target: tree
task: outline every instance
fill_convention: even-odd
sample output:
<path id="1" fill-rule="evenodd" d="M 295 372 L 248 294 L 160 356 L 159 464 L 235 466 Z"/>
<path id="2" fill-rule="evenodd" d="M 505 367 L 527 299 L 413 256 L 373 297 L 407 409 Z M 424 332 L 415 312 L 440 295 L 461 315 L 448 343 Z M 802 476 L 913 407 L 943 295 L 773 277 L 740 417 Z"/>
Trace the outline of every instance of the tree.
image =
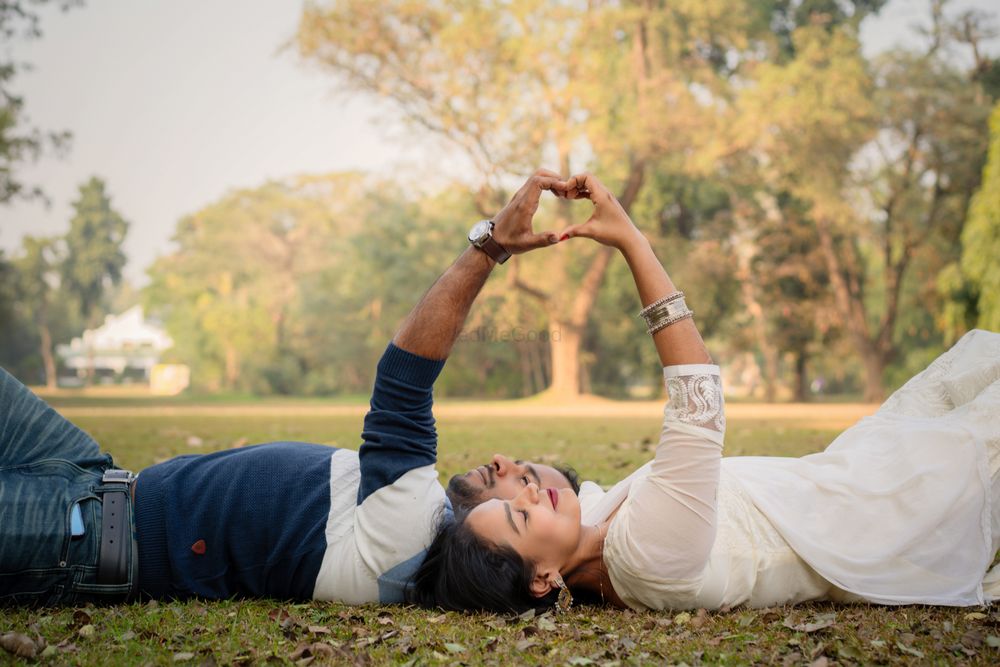
<path id="1" fill-rule="evenodd" d="M 391 99 L 417 128 L 459 149 L 481 184 L 480 215 L 489 215 L 503 204 L 503 184 L 547 162 L 566 175 L 587 165 L 601 169 L 604 177 L 620 184 L 619 198 L 627 211 L 633 206 L 651 172 L 668 153 L 681 157 L 705 131 L 718 95 L 738 62 L 755 56 L 756 40 L 770 39 L 768 7 L 755 2 L 707 2 L 678 5 L 660 2 L 504 2 L 470 3 L 456 0 L 416 3 L 401 0 L 385 3 L 347 0 L 306 4 L 297 37 L 300 54 L 344 78 L 350 88 Z M 580 346 L 612 253 L 609 249 L 566 243 L 544 259 L 518 260 L 507 268 L 510 285 L 535 302 L 545 315 L 550 335 L 551 392 L 577 395 L 583 383 Z M 567 225 L 573 213 L 564 201 L 549 224 Z"/>
<path id="2" fill-rule="evenodd" d="M 68 132 L 44 132 L 35 127 L 26 127 L 27 119 L 24 113 L 24 98 L 14 93 L 10 86 L 18 73 L 27 66 L 14 60 L 0 60 L 0 205 L 5 204 L 17 197 L 29 199 L 44 196 L 39 186 L 26 186 L 16 174 L 16 169 L 24 163 L 34 161 L 46 150 L 59 151 L 67 145 L 70 136 Z M 49 0 L 6 0 L 0 4 L 0 37 L 5 41 L 18 37 L 32 40 L 41 36 L 40 21 L 37 9 Z M 81 0 L 58 0 L 57 4 L 64 10 L 82 4 Z"/>
<path id="3" fill-rule="evenodd" d="M 62 288 L 77 299 L 81 315 L 89 327 L 98 324 L 99 306 L 108 289 L 121 281 L 123 269 L 127 261 L 123 248 L 129 224 L 112 206 L 104 181 L 96 177 L 92 178 L 79 187 L 78 199 L 73 203 L 74 215 L 70 222 L 70 228 L 62 240 L 65 247 L 65 255 L 60 267 Z"/>
<path id="4" fill-rule="evenodd" d="M 759 251 L 754 258 L 751 271 L 758 279 L 762 303 L 766 305 L 766 331 L 778 353 L 792 356 L 793 375 L 792 394 L 794 400 L 804 402 L 809 400 L 807 366 L 818 345 L 826 346 L 837 337 L 839 330 L 828 285 L 829 278 L 817 238 L 815 225 L 805 216 L 800 203 L 787 201 L 774 208 L 775 215 L 767 217 L 759 229 L 756 241 Z"/>
<path id="5" fill-rule="evenodd" d="M 957 237 L 967 203 L 977 181 L 976 165 L 981 164 L 984 111 L 978 86 L 931 50 L 923 55 L 897 51 L 879 58 L 871 75 L 861 55 L 855 32 L 847 27 L 831 30 L 819 24 L 796 30 L 796 57 L 783 65 L 763 65 L 755 86 L 745 94 L 741 128 L 749 153 L 756 156 L 772 186 L 810 204 L 809 215 L 815 223 L 836 309 L 865 369 L 865 398 L 877 401 L 883 394 L 883 375 L 887 365 L 899 356 L 898 317 L 907 274 L 919 257 L 931 273 L 947 261 L 946 247 Z M 929 262 L 944 252 L 944 259 Z"/>
<path id="6" fill-rule="evenodd" d="M 23 240 L 24 254 L 14 262 L 14 266 L 17 272 L 17 299 L 22 308 L 28 309 L 28 316 L 35 326 L 38 337 L 38 351 L 43 361 L 45 381 L 47 389 L 54 389 L 57 385 L 57 369 L 53 351 L 53 339 L 51 323 L 54 295 L 58 285 L 58 269 L 57 240 L 50 238 L 39 238 L 27 236 Z"/>
<path id="7" fill-rule="evenodd" d="M 994 106 L 990 121 L 990 141 L 988 158 L 982 174 L 982 183 L 969 208 L 968 217 L 961 237 L 962 245 L 961 259 L 941 274 L 939 285 L 952 298 L 942 316 L 951 340 L 956 339 L 969 328 L 978 327 L 1000 332 L 1000 236 L 1000 102 Z"/>
<path id="8" fill-rule="evenodd" d="M 303 356 L 316 344 L 330 347 L 337 336 L 336 313 L 324 312 L 326 322 L 333 330 L 316 329 L 323 338 L 302 340 L 303 330 L 312 326 L 308 313 L 320 307 L 307 299 L 304 291 L 316 285 L 318 275 L 339 265 L 353 230 L 366 223 L 366 212 L 360 202 L 365 180 L 356 174 L 304 177 L 267 183 L 257 188 L 237 190 L 179 222 L 173 239 L 177 249 L 156 261 L 149 271 L 151 282 L 143 295 L 148 307 L 161 313 L 176 344 L 173 356 L 191 365 L 196 382 L 210 389 L 276 391 L 291 392 L 298 388 L 309 358 Z"/>
<path id="9" fill-rule="evenodd" d="M 13 266 L 8 260 L 4 252 L 0 249 L 0 333 L 9 331 L 14 317 L 14 307 L 17 300 L 16 289 L 16 272 Z"/>

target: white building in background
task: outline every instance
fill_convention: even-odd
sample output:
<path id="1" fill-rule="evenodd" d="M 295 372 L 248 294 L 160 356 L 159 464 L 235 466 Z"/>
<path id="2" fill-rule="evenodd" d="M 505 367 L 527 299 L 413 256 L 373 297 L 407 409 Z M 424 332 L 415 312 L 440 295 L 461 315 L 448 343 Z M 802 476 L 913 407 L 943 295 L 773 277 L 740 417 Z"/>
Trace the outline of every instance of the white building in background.
<path id="1" fill-rule="evenodd" d="M 79 337 L 75 338 L 67 345 L 59 345 L 56 351 L 68 369 L 75 371 L 78 378 L 85 377 L 89 368 L 94 369 L 95 379 L 118 379 L 140 381 L 149 381 L 152 369 L 157 365 L 163 352 L 173 346 L 173 341 L 162 328 L 145 320 L 142 307 L 137 305 L 118 315 L 107 315 L 103 325 L 95 329 L 87 330 Z"/>

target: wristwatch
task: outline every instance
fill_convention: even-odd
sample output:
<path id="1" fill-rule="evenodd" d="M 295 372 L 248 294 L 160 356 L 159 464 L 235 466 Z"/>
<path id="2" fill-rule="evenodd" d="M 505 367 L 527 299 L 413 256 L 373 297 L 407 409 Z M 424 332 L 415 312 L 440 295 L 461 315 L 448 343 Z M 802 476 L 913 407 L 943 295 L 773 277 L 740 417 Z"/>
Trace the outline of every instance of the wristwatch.
<path id="1" fill-rule="evenodd" d="M 481 250 L 498 263 L 502 264 L 512 256 L 508 251 L 494 239 L 492 231 L 495 226 L 493 220 L 482 220 L 475 224 L 470 231 L 468 235 L 468 239 L 473 246 Z"/>

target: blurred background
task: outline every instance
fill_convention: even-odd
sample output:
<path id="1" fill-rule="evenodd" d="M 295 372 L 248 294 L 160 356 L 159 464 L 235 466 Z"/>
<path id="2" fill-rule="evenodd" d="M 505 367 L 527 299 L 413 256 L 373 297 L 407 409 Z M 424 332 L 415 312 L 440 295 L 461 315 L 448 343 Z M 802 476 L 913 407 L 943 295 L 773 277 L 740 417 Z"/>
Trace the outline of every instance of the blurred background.
<path id="1" fill-rule="evenodd" d="M 128 387 L 161 393 L 366 397 L 376 361 L 402 318 L 464 246 L 470 225 L 498 211 L 524 178 L 540 165 L 567 174 L 591 170 L 614 189 L 687 297 L 735 400 L 794 401 L 880 400 L 974 326 L 1000 331 L 1000 49 L 997 12 L 990 0 L 623 0 L 196 2 L 11 0 L 0 5 L 0 361 L 25 383 L 49 388 Z M 450 397 L 652 398 L 662 392 L 657 356 L 640 322 L 634 287 L 622 258 L 582 239 L 507 262 L 487 283 L 436 391 Z M 536 219 L 537 229 L 559 229 L 588 215 L 589 206 L 546 199 Z"/>

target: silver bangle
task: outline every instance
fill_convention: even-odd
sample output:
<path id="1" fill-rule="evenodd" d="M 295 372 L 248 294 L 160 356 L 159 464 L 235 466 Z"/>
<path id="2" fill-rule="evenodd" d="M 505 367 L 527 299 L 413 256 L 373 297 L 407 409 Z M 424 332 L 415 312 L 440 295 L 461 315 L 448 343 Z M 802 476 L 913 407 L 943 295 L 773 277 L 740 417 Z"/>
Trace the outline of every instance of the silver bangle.
<path id="1" fill-rule="evenodd" d="M 652 334 L 670 325 L 693 316 L 694 312 L 687 307 L 683 292 L 676 292 L 657 301 L 643 309 L 640 313 L 647 325 L 647 333 Z"/>
<path id="2" fill-rule="evenodd" d="M 677 292 L 651 304 L 640 312 L 640 316 L 646 321 L 647 325 L 652 325 L 664 317 L 668 317 L 683 312 L 687 310 L 686 301 L 682 292 Z"/>
<path id="3" fill-rule="evenodd" d="M 670 303 L 679 299 L 683 299 L 685 295 L 682 291 L 676 291 L 648 305 L 639 312 L 639 317 L 642 317 L 648 320 L 647 315 L 652 311 L 660 306 Z"/>
<path id="4" fill-rule="evenodd" d="M 660 330 L 685 319 L 691 318 L 694 316 L 694 312 L 687 308 L 685 311 L 665 318 L 652 324 L 647 328 L 647 332 L 651 335 L 654 334 Z"/>

